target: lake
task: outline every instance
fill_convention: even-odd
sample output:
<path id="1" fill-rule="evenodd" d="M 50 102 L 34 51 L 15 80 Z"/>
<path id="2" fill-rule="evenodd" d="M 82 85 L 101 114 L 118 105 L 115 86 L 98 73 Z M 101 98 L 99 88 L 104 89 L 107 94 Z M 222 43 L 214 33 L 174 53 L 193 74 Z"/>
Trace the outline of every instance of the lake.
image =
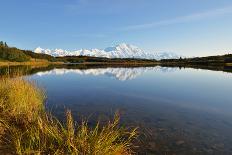
<path id="1" fill-rule="evenodd" d="M 47 69 L 32 70 L 27 68 L 31 72 L 26 77 L 37 82 L 47 93 L 47 102 L 46 106 L 49 111 L 60 119 L 64 117 L 65 110 L 70 109 L 75 119 L 79 121 L 84 118 L 88 118 L 90 125 L 94 125 L 97 120 L 106 121 L 114 116 L 114 112 L 118 111 L 121 116 L 121 125 L 132 127 L 139 127 L 140 137 L 137 143 L 140 145 L 139 154 L 170 154 L 174 153 L 179 154 L 232 154 L 232 74 L 227 72 L 198 69 L 171 67 L 150 66 L 146 67 L 90 67 L 86 68 L 64 67 L 51 67 Z"/>

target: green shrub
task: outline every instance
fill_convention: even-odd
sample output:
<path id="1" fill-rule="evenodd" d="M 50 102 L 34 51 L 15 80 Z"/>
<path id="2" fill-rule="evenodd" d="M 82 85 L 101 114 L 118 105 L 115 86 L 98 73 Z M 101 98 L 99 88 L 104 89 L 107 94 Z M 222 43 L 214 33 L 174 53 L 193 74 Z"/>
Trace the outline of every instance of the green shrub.
<path id="1" fill-rule="evenodd" d="M 16 48 L 11 48 L 3 46 L 0 46 L 0 59 L 11 61 L 22 62 L 29 61 L 30 59 L 30 57 L 25 54 L 20 50 Z"/>

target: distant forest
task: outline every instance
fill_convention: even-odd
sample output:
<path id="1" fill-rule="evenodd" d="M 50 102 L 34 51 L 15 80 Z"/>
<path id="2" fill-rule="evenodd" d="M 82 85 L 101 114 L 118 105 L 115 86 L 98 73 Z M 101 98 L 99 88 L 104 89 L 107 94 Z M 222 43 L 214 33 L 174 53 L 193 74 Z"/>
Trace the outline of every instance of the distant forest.
<path id="1" fill-rule="evenodd" d="M 23 52 L 23 51 L 13 47 L 8 47 L 7 43 L 2 41 L 0 41 L 0 60 L 15 61 L 20 62 L 29 61 L 30 59 L 30 57 Z"/>
<path id="2" fill-rule="evenodd" d="M 188 58 L 172 59 L 164 59 L 159 62 L 163 63 L 173 63 L 184 64 L 188 64 L 205 65 L 215 65 L 228 63 L 232 63 L 232 54 L 224 54 L 226 55 L 214 56 L 200 57 Z"/>

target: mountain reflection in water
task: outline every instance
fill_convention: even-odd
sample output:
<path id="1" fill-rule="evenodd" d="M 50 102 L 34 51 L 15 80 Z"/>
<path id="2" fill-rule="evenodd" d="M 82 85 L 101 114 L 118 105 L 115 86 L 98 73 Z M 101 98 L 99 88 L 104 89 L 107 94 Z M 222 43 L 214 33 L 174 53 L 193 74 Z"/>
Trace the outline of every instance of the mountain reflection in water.
<path id="1" fill-rule="evenodd" d="M 63 69 L 65 68 L 60 69 L 56 69 L 49 71 L 39 72 L 35 74 L 39 76 L 52 75 L 62 75 L 72 73 L 82 75 L 91 75 L 96 76 L 103 75 L 114 78 L 121 81 L 131 80 L 136 78 L 144 73 L 149 71 L 166 72 L 173 72 L 177 70 L 179 68 L 175 68 L 163 67 L 158 66 L 156 67 L 147 67 L 129 68 L 106 68 L 88 69 Z"/>

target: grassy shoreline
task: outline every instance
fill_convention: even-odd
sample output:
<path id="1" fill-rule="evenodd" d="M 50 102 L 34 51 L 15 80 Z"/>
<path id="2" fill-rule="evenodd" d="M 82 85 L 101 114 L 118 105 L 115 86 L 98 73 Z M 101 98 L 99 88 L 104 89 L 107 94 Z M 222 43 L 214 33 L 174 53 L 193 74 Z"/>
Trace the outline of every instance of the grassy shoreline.
<path id="1" fill-rule="evenodd" d="M 4 61 L 0 61 L 0 66 L 20 66 L 24 65 L 33 66 L 41 66 L 45 65 L 60 64 L 65 64 L 62 62 L 56 62 L 42 61 L 35 61 L 21 62 L 16 62 Z"/>
<path id="2" fill-rule="evenodd" d="M 104 154 L 119 155 L 126 155 L 133 154 L 132 148 L 133 144 L 132 142 L 138 134 L 136 128 L 130 129 L 119 127 L 119 116 L 116 114 L 114 120 L 102 125 L 98 124 L 92 128 L 89 127 L 87 121 L 84 121 L 80 124 L 76 124 L 72 117 L 71 111 L 66 111 L 66 123 L 61 123 L 53 116 L 47 112 L 46 112 L 44 104 L 47 95 L 33 82 L 27 81 L 22 78 L 15 78 L 11 79 L 7 78 L 2 78 L 0 81 L 0 153 L 3 154 L 74 154 L 87 154 L 85 155 L 91 154 L 100 155 Z"/>

